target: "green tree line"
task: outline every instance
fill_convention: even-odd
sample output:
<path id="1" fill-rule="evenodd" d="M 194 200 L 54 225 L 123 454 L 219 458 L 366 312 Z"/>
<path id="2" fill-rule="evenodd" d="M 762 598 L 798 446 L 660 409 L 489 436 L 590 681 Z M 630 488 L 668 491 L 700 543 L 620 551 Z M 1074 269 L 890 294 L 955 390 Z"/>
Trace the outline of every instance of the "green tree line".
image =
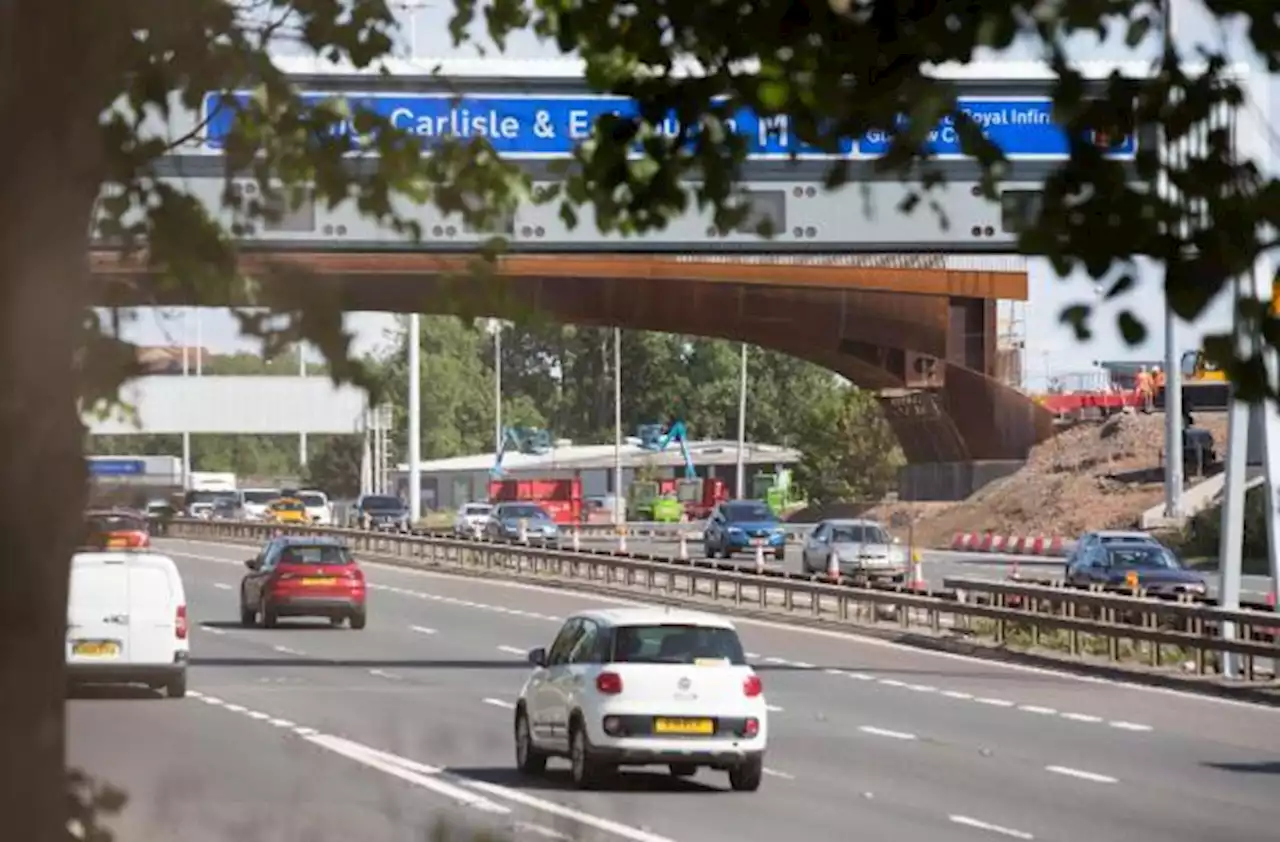
<path id="1" fill-rule="evenodd" d="M 873 396 L 852 387 L 826 369 L 770 350 L 748 349 L 747 440 L 796 448 L 804 455 L 796 477 L 806 497 L 817 502 L 878 497 L 892 487 L 901 456 Z M 501 348 L 504 425 L 546 428 L 553 436 L 585 443 L 612 441 L 614 433 L 612 329 L 527 322 L 504 328 Z M 732 342 L 641 331 L 621 331 L 622 411 L 624 434 L 632 436 L 639 425 L 683 418 L 693 439 L 737 438 L 740 346 Z M 480 324 L 449 316 L 425 316 L 421 322 L 422 453 L 424 460 L 491 451 L 494 437 L 494 339 Z M 353 436 L 310 436 L 307 467 L 301 466 L 297 436 L 192 435 L 192 470 L 234 472 L 243 478 L 304 480 L 344 497 L 358 492 L 361 441 Z M 368 360 L 394 409 L 393 451 L 399 459 L 407 450 L 407 335 L 403 326 L 399 341 L 388 353 Z M 91 436 L 86 451 L 96 455 L 182 455 L 180 435 Z M 268 360 L 250 353 L 206 358 L 205 374 L 296 374 L 297 358 Z"/>

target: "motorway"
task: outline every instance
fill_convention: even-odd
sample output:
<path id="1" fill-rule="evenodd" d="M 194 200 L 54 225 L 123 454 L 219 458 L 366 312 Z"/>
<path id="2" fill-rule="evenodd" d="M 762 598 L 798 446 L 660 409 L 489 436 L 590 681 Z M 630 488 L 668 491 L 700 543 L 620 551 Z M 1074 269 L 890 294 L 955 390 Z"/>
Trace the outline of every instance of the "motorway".
<path id="1" fill-rule="evenodd" d="M 521 779 L 513 769 L 511 706 L 527 673 L 524 650 L 549 643 L 565 615 L 620 600 L 367 564 L 370 625 L 361 632 L 287 621 L 274 631 L 236 626 L 238 584 L 250 549 L 196 541 L 156 540 L 178 563 L 186 583 L 192 626 L 191 695 L 178 702 L 143 692 L 88 692 L 68 702 L 68 760 L 125 788 L 132 798 L 117 826 L 119 842 L 179 838 L 186 842 L 404 842 L 472 837 L 428 834 L 437 823 L 495 831 L 507 839 L 654 842 L 737 842 L 772 839 L 994 842 L 1003 839 L 1108 842 L 1249 842 L 1274 837 L 1280 812 L 1280 710 L 1105 682 L 919 650 L 844 634 L 739 620 L 743 641 L 763 679 L 771 711 L 768 775 L 759 793 L 731 793 L 723 773 L 702 772 L 687 782 L 654 772 L 625 772 L 607 790 L 585 793 L 570 790 L 563 764 L 554 761 L 546 778 Z"/>
<path id="2" fill-rule="evenodd" d="M 1017 568 L 1021 576 L 1058 580 L 1062 578 L 1064 559 L 1047 557 L 968 553 L 945 550 L 922 550 L 922 576 L 931 588 L 941 588 L 944 578 L 957 577 L 1005 579 Z M 627 551 L 675 559 L 678 555 L 678 542 L 669 539 L 628 538 Z M 1247 575 L 1242 577 L 1242 597 L 1264 600 L 1270 588 L 1270 577 Z M 786 561 L 779 563 L 766 555 L 767 568 L 801 573 L 800 542 L 792 541 L 788 546 Z M 581 539 L 582 549 L 612 549 L 617 547 L 617 538 L 599 538 Z M 694 559 L 704 558 L 703 545 L 699 541 L 687 543 L 688 557 Z M 1205 573 L 1211 595 L 1217 595 L 1220 579 L 1218 573 Z M 733 561 L 748 568 L 754 564 L 753 554 L 735 554 Z"/>

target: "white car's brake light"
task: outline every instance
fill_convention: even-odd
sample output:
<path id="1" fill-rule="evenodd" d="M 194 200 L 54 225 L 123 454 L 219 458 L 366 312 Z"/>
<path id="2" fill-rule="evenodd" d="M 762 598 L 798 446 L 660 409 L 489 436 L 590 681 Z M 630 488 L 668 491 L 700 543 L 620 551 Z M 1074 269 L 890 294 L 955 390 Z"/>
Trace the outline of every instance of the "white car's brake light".
<path id="1" fill-rule="evenodd" d="M 762 695 L 762 681 L 758 676 L 753 674 L 747 677 L 744 682 L 744 693 L 746 697 L 751 698 Z"/>
<path id="2" fill-rule="evenodd" d="M 623 687 L 622 678 L 616 673 L 612 672 L 601 672 L 596 679 L 596 687 L 598 692 L 607 695 L 612 695 L 621 694 Z"/>

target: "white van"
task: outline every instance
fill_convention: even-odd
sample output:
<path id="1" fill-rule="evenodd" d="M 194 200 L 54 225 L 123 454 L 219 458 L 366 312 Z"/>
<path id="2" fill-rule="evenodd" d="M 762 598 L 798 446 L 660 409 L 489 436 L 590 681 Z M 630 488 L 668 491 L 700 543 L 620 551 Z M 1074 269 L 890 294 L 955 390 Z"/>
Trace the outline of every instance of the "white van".
<path id="1" fill-rule="evenodd" d="M 74 555 L 71 567 L 66 644 L 66 660 L 69 682 L 117 684 L 145 684 L 155 689 L 163 688 L 171 699 L 185 696 L 190 646 L 185 592 L 177 567 L 169 557 L 149 552 L 84 552 Z"/>

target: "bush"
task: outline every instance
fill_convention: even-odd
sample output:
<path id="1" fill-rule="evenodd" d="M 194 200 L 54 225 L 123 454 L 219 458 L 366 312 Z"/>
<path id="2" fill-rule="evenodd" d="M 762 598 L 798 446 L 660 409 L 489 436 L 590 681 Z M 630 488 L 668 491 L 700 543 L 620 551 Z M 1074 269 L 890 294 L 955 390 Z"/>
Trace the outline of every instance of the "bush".
<path id="1" fill-rule="evenodd" d="M 1268 545 L 1266 529 L 1266 496 L 1264 486 L 1259 485 L 1247 491 L 1245 499 L 1244 538 L 1243 553 L 1246 573 L 1262 574 L 1266 572 L 1268 553 Z M 1221 507 L 1215 506 L 1201 512 L 1189 519 L 1180 536 L 1179 549 L 1185 557 L 1208 557 L 1217 558 L 1219 554 Z"/>

